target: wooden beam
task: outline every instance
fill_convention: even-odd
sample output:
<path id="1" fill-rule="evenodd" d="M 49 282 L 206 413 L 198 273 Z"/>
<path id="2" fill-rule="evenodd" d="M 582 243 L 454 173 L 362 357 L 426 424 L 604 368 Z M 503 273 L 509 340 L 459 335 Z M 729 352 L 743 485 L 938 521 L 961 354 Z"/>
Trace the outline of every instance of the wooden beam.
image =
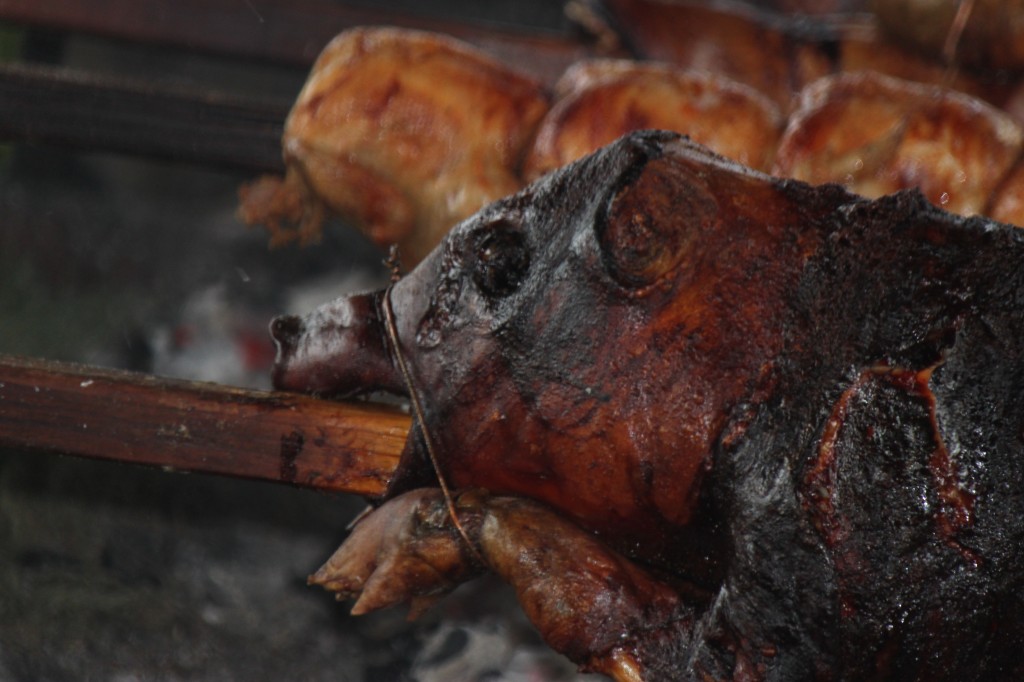
<path id="1" fill-rule="evenodd" d="M 109 151 L 259 171 L 282 171 L 281 140 L 289 103 L 258 103 L 214 92 L 154 87 L 144 83 L 93 76 L 51 67 L 10 64 L 0 67 L 0 139 L 63 145 L 94 151 Z"/>
<path id="2" fill-rule="evenodd" d="M 363 403 L 330 402 L 297 394 L 237 389 L 214 384 L 165 379 L 152 376 L 65 363 L 0 355 L 0 446 L 36 452 L 57 453 L 162 467 L 169 470 L 218 474 L 292 484 L 316 489 L 372 496 L 381 495 L 397 465 L 410 425 L 410 417 L 396 409 Z"/>

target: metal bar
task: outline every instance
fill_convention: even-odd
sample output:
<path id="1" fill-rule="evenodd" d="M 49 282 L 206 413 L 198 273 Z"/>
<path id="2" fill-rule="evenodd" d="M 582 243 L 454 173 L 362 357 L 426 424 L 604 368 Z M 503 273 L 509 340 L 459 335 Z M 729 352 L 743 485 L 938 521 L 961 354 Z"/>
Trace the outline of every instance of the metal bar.
<path id="1" fill-rule="evenodd" d="M 108 37 L 308 67 L 332 37 L 350 27 L 368 25 L 388 25 L 447 33 L 485 49 L 500 59 L 548 82 L 553 82 L 569 64 L 587 56 L 591 51 L 572 36 L 535 29 L 512 29 L 378 10 L 352 7 L 325 0 L 183 0 L 94 0 L 71 2 L 64 0 L 0 0 L 0 20 L 53 29 L 90 33 Z"/>
<path id="2" fill-rule="evenodd" d="M 36 452 L 47 452 L 163 467 L 170 470 L 209 473 L 286 483 L 310 488 L 372 496 L 381 495 L 395 470 L 408 433 L 411 418 L 398 410 L 370 404 L 329 402 L 297 394 L 237 389 L 214 384 L 165 379 L 152 376 L 65 363 L 0 355 L 0 446 Z"/>
<path id="3" fill-rule="evenodd" d="M 280 171 L 283 167 L 280 142 L 289 105 L 249 101 L 217 93 L 153 87 L 147 84 L 89 76 L 67 70 L 39 66 L 7 65 L 0 67 L 0 139 L 67 145 L 88 150 L 111 151 L 261 171 Z"/>

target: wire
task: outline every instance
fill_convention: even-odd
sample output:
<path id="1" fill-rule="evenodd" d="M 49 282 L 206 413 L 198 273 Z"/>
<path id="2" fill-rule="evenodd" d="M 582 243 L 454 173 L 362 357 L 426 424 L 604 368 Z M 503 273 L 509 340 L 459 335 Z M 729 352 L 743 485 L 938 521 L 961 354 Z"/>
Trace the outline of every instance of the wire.
<path id="1" fill-rule="evenodd" d="M 958 4 L 957 10 L 946 37 L 942 52 L 943 58 L 951 68 L 955 66 L 956 54 L 959 44 L 967 23 L 973 11 L 975 0 L 961 0 Z"/>
<path id="2" fill-rule="evenodd" d="M 383 307 L 386 332 L 409 395 L 413 410 L 420 427 L 426 449 L 447 505 L 448 511 L 454 525 L 466 544 L 471 553 L 481 566 L 485 567 L 486 563 L 459 520 L 451 493 L 441 469 L 431 436 L 428 429 L 419 395 L 401 349 L 391 302 L 391 293 L 394 285 L 394 281 L 385 291 L 383 297 Z"/>

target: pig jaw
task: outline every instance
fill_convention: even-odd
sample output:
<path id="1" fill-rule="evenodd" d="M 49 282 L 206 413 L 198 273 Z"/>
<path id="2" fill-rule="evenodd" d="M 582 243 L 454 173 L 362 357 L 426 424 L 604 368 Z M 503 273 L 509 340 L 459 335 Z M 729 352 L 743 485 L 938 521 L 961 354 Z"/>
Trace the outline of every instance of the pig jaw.
<path id="1" fill-rule="evenodd" d="M 273 370 L 273 384 L 276 389 L 301 391 L 329 397 L 350 397 L 375 391 L 384 391 L 399 394 L 404 393 L 404 384 L 395 366 L 389 349 L 381 309 L 383 292 L 346 296 L 322 306 L 302 317 L 290 315 L 276 318 L 271 322 L 271 334 L 277 346 L 277 355 Z"/>

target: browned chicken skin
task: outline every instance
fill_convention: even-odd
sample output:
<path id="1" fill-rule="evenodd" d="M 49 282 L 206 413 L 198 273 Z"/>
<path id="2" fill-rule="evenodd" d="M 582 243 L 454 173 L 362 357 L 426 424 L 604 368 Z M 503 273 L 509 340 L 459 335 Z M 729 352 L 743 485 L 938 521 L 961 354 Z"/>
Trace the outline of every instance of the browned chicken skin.
<path id="1" fill-rule="evenodd" d="M 809 82 L 833 71 L 832 57 L 815 39 L 815 35 L 804 35 L 803 27 L 772 20 L 769 16 L 740 3 L 686 2 L 667 2 L 663 0 L 605 0 L 603 4 L 611 14 L 614 25 L 633 49 L 645 58 L 673 64 L 683 68 L 717 74 L 751 86 L 785 109 L 793 93 Z"/>
<path id="2" fill-rule="evenodd" d="M 287 177 L 262 179 L 243 190 L 242 213 L 247 222 L 267 224 L 275 242 L 316 240 L 325 219 L 338 214 L 383 246 L 399 244 L 404 266 L 414 267 L 453 225 L 491 201 L 636 129 L 663 129 L 683 133 L 727 157 L 753 167 L 815 182 L 838 182 L 868 197 L 918 185 L 937 206 L 965 214 L 984 213 L 1015 224 L 1024 223 L 1023 172 L 1010 173 L 1020 152 L 1024 91 L 1007 75 L 1000 84 L 985 83 L 881 41 L 876 27 L 861 23 L 814 23 L 814 28 L 733 6 L 659 0 L 610 0 L 604 5 L 627 43 L 663 63 L 596 60 L 574 64 L 555 87 L 553 106 L 539 83 L 458 42 L 442 36 L 397 29 L 356 29 L 340 35 L 321 55 L 288 120 L 284 140 Z M 1006 114 L 982 102 L 979 96 L 1009 106 Z M 788 117 L 784 140 L 778 137 Z"/>
<path id="3" fill-rule="evenodd" d="M 1024 162 L 1019 162 L 1005 179 L 993 197 L 986 214 L 998 221 L 1020 226 L 1024 225 Z"/>
<path id="4" fill-rule="evenodd" d="M 338 36 L 321 54 L 287 121 L 283 142 L 287 173 L 286 180 L 266 179 L 248 190 L 242 211 L 248 221 L 270 224 L 277 240 L 316 238 L 326 217 L 333 214 L 350 220 L 380 245 L 398 244 L 408 265 L 418 262 L 453 224 L 520 187 L 518 167 L 538 121 L 549 106 L 540 84 L 502 65 L 473 48 L 440 35 L 386 28 L 350 30 Z"/>
<path id="5" fill-rule="evenodd" d="M 579 158 L 635 130 L 660 129 L 681 132 L 729 158 L 762 170 L 769 169 L 781 128 L 782 118 L 778 109 L 770 100 L 751 88 L 710 73 L 689 72 L 670 65 L 617 60 L 595 61 L 579 63 L 567 72 L 558 86 L 559 98 L 541 124 L 536 139 L 524 168 L 524 178 L 529 181 Z"/>
<path id="6" fill-rule="evenodd" d="M 840 182 L 855 192 L 873 198 L 916 186 L 936 205 L 963 215 L 980 214 L 1020 153 L 1023 137 L 1020 127 L 1005 114 L 973 98 L 934 86 L 920 85 L 865 72 L 825 78 L 805 88 L 780 143 L 773 173 L 785 177 L 793 177 L 813 183 Z"/>

